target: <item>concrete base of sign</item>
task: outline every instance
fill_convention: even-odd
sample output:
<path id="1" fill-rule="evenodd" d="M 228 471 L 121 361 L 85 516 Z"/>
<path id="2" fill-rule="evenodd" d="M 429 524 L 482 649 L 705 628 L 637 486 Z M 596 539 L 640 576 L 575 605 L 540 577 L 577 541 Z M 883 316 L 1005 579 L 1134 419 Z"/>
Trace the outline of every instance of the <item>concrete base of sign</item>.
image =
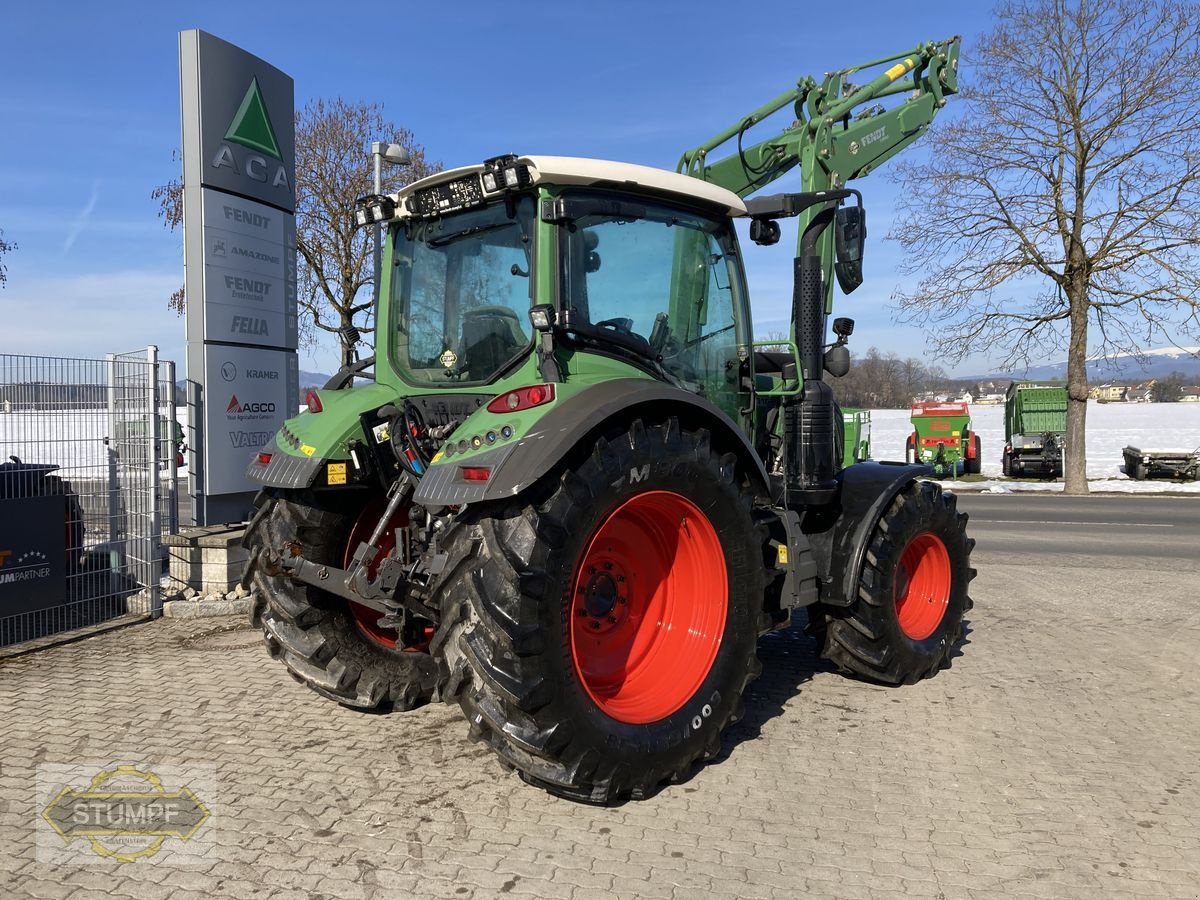
<path id="1" fill-rule="evenodd" d="M 249 552 L 242 546 L 245 524 L 183 527 L 178 534 L 166 536 L 164 540 L 169 554 L 169 584 L 163 589 L 167 595 L 181 593 L 190 588 L 199 595 L 227 594 L 239 584 L 249 559 Z"/>
<path id="2" fill-rule="evenodd" d="M 240 599 L 210 600 L 199 601 L 177 600 L 164 602 L 163 615 L 168 618 L 197 618 L 221 616 L 231 616 L 248 617 L 252 600 L 248 597 Z"/>

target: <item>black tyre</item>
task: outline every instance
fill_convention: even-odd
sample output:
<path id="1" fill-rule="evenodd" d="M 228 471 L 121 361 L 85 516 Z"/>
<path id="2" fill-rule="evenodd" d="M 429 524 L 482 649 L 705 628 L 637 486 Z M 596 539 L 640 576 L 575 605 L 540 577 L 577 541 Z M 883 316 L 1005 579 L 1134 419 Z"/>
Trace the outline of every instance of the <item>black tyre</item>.
<path id="1" fill-rule="evenodd" d="M 1012 473 L 1011 470 L 1011 456 L 1009 448 L 1006 447 L 1002 456 L 1002 473 L 1004 477 L 1010 477 Z"/>
<path id="2" fill-rule="evenodd" d="M 855 602 L 847 609 L 826 609 L 821 654 L 846 672 L 886 684 L 911 684 L 950 666 L 950 656 L 963 634 L 963 615 L 973 607 L 967 588 L 975 573 L 968 563 L 974 541 L 965 534 L 967 515 L 956 511 L 956 498 L 931 482 L 910 483 L 892 502 L 875 529 L 866 553 Z"/>
<path id="3" fill-rule="evenodd" d="M 1140 461 L 1133 464 L 1131 471 L 1127 465 L 1127 470 L 1131 478 L 1139 481 L 1146 480 L 1148 475 L 1148 466 L 1144 463 Z"/>
<path id="4" fill-rule="evenodd" d="M 914 433 L 909 435 L 906 440 L 905 457 L 906 463 L 913 464 L 917 462 L 917 454 L 916 445 L 917 435 Z"/>
<path id="5" fill-rule="evenodd" d="M 973 452 L 973 458 L 964 458 L 964 474 L 971 475 L 977 475 L 981 473 L 982 458 L 981 451 L 981 442 L 978 434 L 971 432 L 969 438 Z"/>
<path id="6" fill-rule="evenodd" d="M 268 652 L 283 663 L 292 675 L 317 693 L 349 707 L 379 711 L 412 709 L 429 701 L 437 691 L 437 668 L 427 650 L 428 637 L 377 628 L 378 613 L 363 607 L 353 608 L 346 600 L 283 575 L 271 575 L 282 548 L 295 543 L 308 560 L 344 567 L 347 555 L 362 539 L 363 524 L 377 521 L 383 507 L 377 502 L 365 510 L 320 503 L 311 493 L 261 493 L 258 500 L 260 507 L 247 531 L 246 544 L 251 549 L 254 602 L 250 620 L 262 627 Z"/>
<path id="7" fill-rule="evenodd" d="M 732 454 L 718 454 L 705 430 L 683 431 L 675 419 L 645 427 L 641 421 L 594 444 L 591 452 L 546 479 L 530 497 L 472 511 L 447 541 L 448 553 L 462 556 L 462 566 L 443 577 L 443 621 L 432 648 L 445 670 L 445 698 L 457 697 L 476 740 L 485 741 L 528 782 L 577 801 L 604 803 L 646 796 L 665 780 L 684 776 L 696 761 L 718 753 L 722 731 L 741 716 L 743 690 L 760 670 L 755 652 L 757 635 L 770 624 L 763 612 L 764 576 L 763 539 L 750 510 L 753 498 Z"/>

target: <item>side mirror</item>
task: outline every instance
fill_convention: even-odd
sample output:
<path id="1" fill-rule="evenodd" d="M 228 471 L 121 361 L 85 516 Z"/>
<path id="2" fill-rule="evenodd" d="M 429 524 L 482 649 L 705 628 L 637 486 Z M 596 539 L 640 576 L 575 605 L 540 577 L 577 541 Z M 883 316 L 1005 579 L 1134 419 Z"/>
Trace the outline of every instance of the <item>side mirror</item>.
<path id="1" fill-rule="evenodd" d="M 835 244 L 836 254 L 835 273 L 843 293 L 849 294 L 863 283 L 862 264 L 866 233 L 865 210 L 862 206 L 840 207 L 836 212 L 835 227 Z"/>
<path id="2" fill-rule="evenodd" d="M 832 376 L 838 378 L 842 377 L 849 372 L 851 363 L 849 349 L 845 344 L 837 344 L 824 353 L 823 368 Z"/>

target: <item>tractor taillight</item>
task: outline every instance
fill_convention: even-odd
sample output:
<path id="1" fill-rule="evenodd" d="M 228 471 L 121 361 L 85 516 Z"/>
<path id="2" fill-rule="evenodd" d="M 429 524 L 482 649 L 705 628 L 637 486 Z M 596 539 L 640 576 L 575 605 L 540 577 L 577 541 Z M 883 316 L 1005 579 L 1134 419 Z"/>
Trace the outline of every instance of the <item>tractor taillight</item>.
<path id="1" fill-rule="evenodd" d="M 459 467 L 464 481 L 487 481 L 490 477 L 490 467 Z"/>
<path id="2" fill-rule="evenodd" d="M 272 454 L 270 453 L 261 452 L 257 454 L 257 460 L 259 464 L 264 465 L 269 464 L 272 458 Z"/>
<path id="3" fill-rule="evenodd" d="M 309 390 L 305 396 L 305 403 L 310 413 L 320 413 L 324 410 L 318 394 L 315 390 Z"/>
<path id="4" fill-rule="evenodd" d="M 540 384 L 532 386 L 515 389 L 493 399 L 487 406 L 488 411 L 496 413 L 516 412 L 548 403 L 555 399 L 555 389 L 553 384 Z"/>

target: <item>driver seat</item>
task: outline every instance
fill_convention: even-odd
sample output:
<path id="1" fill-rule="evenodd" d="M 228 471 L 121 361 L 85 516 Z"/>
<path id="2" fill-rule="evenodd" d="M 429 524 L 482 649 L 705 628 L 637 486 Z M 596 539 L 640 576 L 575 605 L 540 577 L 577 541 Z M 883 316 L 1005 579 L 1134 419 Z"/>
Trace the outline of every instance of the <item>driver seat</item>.
<path id="1" fill-rule="evenodd" d="M 464 311 L 462 333 L 463 367 L 469 380 L 484 380 L 492 375 L 529 343 L 529 337 L 525 334 L 518 314 L 509 307 L 498 305 L 486 305 Z"/>

